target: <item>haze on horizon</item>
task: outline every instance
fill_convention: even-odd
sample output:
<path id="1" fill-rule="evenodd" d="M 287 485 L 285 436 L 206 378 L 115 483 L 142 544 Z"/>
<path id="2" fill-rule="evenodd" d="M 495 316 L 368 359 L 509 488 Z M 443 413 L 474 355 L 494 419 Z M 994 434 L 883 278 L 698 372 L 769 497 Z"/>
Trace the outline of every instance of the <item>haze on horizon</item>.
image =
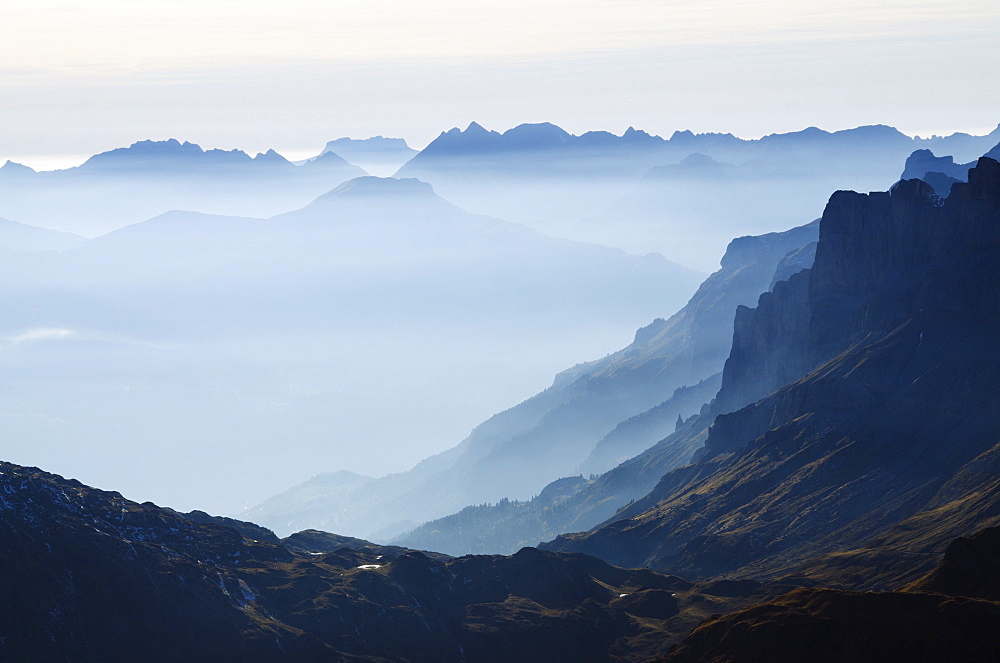
<path id="1" fill-rule="evenodd" d="M 645 209 L 660 232 L 659 197 L 626 197 L 632 183 L 614 163 L 603 176 L 609 192 L 583 221 L 616 237 L 556 232 L 587 227 L 569 202 L 560 219 L 534 201 L 550 198 L 537 182 L 483 178 L 464 192 L 441 178 L 434 189 L 468 211 L 541 226 L 509 228 L 511 255 L 539 257 L 533 280 L 508 275 L 517 260 L 501 253 L 470 261 L 468 247 L 494 247 L 489 220 L 455 211 L 453 262 L 485 272 L 440 274 L 440 240 L 419 236 L 426 250 L 419 271 L 378 256 L 396 230 L 373 223 L 440 220 L 429 194 L 375 217 L 309 206 L 327 186 L 286 205 L 238 194 L 247 185 L 263 198 L 265 179 L 230 179 L 228 201 L 209 177 L 198 183 L 212 191 L 201 199 L 171 197 L 192 194 L 191 172 L 173 180 L 123 167 L 129 182 L 40 177 L 37 198 L 24 203 L 25 215 L 52 202 L 72 210 L 63 230 L 84 233 L 80 216 L 87 204 L 112 233 L 63 256 L 5 252 L 6 327 L 0 326 L 8 403 L 8 457 L 169 505 L 231 512 L 319 472 L 346 468 L 376 475 L 401 469 L 458 443 L 473 425 L 547 386 L 556 372 L 626 346 L 637 328 L 677 310 L 698 283 L 643 272 L 672 269 L 645 244 L 624 246 L 620 209 Z M 911 134 L 986 133 L 996 126 L 1000 93 L 983 78 L 999 63 L 1000 9 L 979 0 L 944 8 L 931 2 L 739 3 L 726 0 L 648 7 L 636 1 L 473 4 L 441 0 L 416 7 L 394 0 L 332 5 L 311 0 L 147 3 L 44 1 L 27 6 L 0 8 L 0 82 L 6 91 L 0 157 L 44 169 L 145 139 L 176 138 L 210 148 L 278 151 L 293 159 L 317 154 L 327 140 L 343 136 L 400 136 L 420 148 L 444 130 L 474 121 L 500 131 L 526 122 L 552 122 L 575 134 L 602 129 L 621 134 L 629 125 L 667 137 L 677 129 L 729 132 L 746 137 L 818 126 L 830 130 L 884 122 Z M 710 271 L 731 237 L 786 229 L 817 217 L 830 190 L 856 184 L 837 175 L 834 187 L 816 178 L 812 200 L 790 220 L 772 214 L 770 188 L 757 218 L 714 209 L 710 252 L 700 257 Z M 302 246 L 323 248 L 309 234 L 368 227 L 375 258 L 358 267 L 355 252 L 303 262 L 297 250 L 275 254 L 282 212 L 302 221 Z M 495 198 L 527 201 L 519 219 L 472 206 Z M 871 189 L 890 186 L 906 155 L 899 153 L 884 171 L 859 180 Z M 607 273 L 624 277 L 617 295 L 585 256 L 606 252 Z M 508 287 L 508 309 L 491 304 L 484 282 Z M 177 260 L 164 266 L 161 231 L 174 242 Z M 566 244 L 565 237 L 625 249 L 634 256 L 592 245 Z M 0 216 L 49 228 L 56 226 L 6 211 Z M 162 202 L 164 207 L 140 215 L 128 205 Z M 164 211 L 180 209 L 240 216 L 216 218 Z M 686 231 L 702 215 L 675 219 Z M 115 205 L 135 215 L 112 220 Z M 562 192 L 581 189 L 574 175 Z M 43 187 L 66 183 L 59 196 Z M 668 237 L 677 252 L 694 253 Z M 237 202 L 256 209 L 222 209 Z"/>
<path id="2" fill-rule="evenodd" d="M 0 8 L 4 37 L 0 42 L 0 82 L 7 93 L 0 119 L 8 130 L 0 144 L 0 156 L 43 168 L 64 167 L 88 155 L 147 138 L 177 137 L 211 147 L 276 150 L 293 158 L 316 154 L 326 140 L 342 136 L 395 135 L 420 148 L 442 131 L 474 121 L 500 130 L 525 122 L 551 121 L 574 133 L 600 128 L 618 133 L 631 125 L 666 136 L 678 129 L 731 132 L 746 138 L 816 126 L 829 130 L 874 123 L 890 124 L 909 134 L 984 133 L 996 126 L 1000 92 L 981 78 L 1000 63 L 1000 6 L 985 0 L 962 0 L 951 4 L 906 0 L 793 3 L 786 0 L 643 3 L 637 1 L 465 3 L 439 0 L 417 6 L 397 0 L 330 3 L 300 0 L 284 3 L 249 1 L 127 3 L 115 0 L 79 4 L 63 0 Z"/>

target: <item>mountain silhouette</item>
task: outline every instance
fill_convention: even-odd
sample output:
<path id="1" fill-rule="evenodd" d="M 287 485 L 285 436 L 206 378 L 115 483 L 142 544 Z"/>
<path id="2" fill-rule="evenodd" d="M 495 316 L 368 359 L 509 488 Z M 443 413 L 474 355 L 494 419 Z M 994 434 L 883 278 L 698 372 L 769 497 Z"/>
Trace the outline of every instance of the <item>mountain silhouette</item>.
<path id="1" fill-rule="evenodd" d="M 301 165 L 294 165 L 272 149 L 252 156 L 240 150 L 204 149 L 197 144 L 170 139 L 162 141 L 145 140 L 92 156 L 80 166 L 62 170 L 37 172 L 0 168 L 0 215 L 33 225 L 85 235 L 92 237 L 172 210 L 189 209 L 202 212 L 250 216 L 268 216 L 300 207 L 322 193 L 347 180 L 365 174 L 363 170 L 348 163 L 331 151 Z"/>

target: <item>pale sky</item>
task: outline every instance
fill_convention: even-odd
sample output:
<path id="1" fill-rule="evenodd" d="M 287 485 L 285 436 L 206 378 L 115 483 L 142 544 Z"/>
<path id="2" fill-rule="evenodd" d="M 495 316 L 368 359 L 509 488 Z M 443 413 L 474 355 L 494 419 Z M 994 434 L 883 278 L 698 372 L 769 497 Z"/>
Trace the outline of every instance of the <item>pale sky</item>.
<path id="1" fill-rule="evenodd" d="M 732 132 L 747 138 L 814 125 L 831 130 L 872 123 L 891 124 L 910 134 L 990 131 L 1000 120 L 1000 88 L 993 80 L 1000 67 L 1000 4 L 992 0 L 847 0 L 791 1 L 508 0 L 504 3 L 463 0 L 400 1 L 240 0 L 118 1 L 41 0 L 0 6 L 1 160 L 9 158 L 48 168 L 141 139 L 175 137 L 209 146 L 259 151 L 272 147 L 294 158 L 314 154 L 328 140 L 342 136 L 398 135 L 420 148 L 443 130 L 475 120 L 499 131 L 523 122 L 552 121 L 575 133 L 597 128 L 619 133 L 631 125 L 666 136 L 678 129 Z"/>

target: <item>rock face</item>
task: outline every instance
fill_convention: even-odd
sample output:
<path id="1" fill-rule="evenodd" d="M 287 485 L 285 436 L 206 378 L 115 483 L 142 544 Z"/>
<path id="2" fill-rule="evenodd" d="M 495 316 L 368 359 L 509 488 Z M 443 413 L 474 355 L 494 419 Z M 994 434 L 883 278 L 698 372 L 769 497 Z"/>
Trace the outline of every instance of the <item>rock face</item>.
<path id="1" fill-rule="evenodd" d="M 834 194 L 823 216 L 814 267 L 739 315 L 718 401 L 731 393 L 762 394 L 755 403 L 725 416 L 709 412 L 713 420 L 700 461 L 665 476 L 651 494 L 593 532 L 561 537 L 546 548 L 588 552 L 625 565 L 645 564 L 698 576 L 732 573 L 763 577 L 803 571 L 822 577 L 836 567 L 841 585 L 866 582 L 864 569 L 886 551 L 906 549 L 910 555 L 906 569 L 896 565 L 882 580 L 896 584 L 926 570 L 950 539 L 998 520 L 995 504 L 1000 491 L 994 476 L 1000 420 L 1000 369 L 991 360 L 1000 338 L 1000 163 L 985 157 L 943 202 L 924 182 L 901 181 L 890 192 L 863 195 L 845 191 Z M 845 560 L 858 567 L 853 574 L 844 573 Z"/>
<path id="2" fill-rule="evenodd" d="M 0 577 L 0 659 L 23 661 L 382 661 L 640 661 L 665 653 L 667 647 L 709 612 L 733 601 L 709 599 L 684 580 L 646 570 L 619 569 L 593 558 L 525 549 L 511 557 L 487 556 L 455 559 L 308 532 L 287 546 L 249 539 L 201 514 L 192 519 L 149 503 L 141 504 L 32 468 L 0 463 L 0 554 L 6 570 Z"/>

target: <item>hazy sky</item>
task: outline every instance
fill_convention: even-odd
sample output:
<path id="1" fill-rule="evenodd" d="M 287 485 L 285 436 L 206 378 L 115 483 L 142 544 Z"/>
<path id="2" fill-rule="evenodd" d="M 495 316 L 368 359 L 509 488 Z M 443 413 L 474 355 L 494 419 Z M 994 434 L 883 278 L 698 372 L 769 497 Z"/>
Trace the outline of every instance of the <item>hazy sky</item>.
<path id="1" fill-rule="evenodd" d="M 420 147 L 442 130 L 474 120 L 501 130 L 522 122 L 550 120 L 577 134 L 588 129 L 624 130 L 629 124 L 665 135 L 676 129 L 729 131 L 748 137 L 816 125 L 830 129 L 885 122 L 911 133 L 991 130 L 1000 120 L 1000 90 L 991 79 L 1000 67 L 1000 4 L 993 0 L 818 0 L 697 0 L 582 0 L 430 1 L 226 0 L 119 1 L 38 0 L 0 5 L 0 83 L 2 87 L 0 156 L 45 166 L 146 138 L 178 137 L 212 147 L 275 148 L 294 157 L 316 152 L 326 140 L 341 136 L 396 135 Z"/>

